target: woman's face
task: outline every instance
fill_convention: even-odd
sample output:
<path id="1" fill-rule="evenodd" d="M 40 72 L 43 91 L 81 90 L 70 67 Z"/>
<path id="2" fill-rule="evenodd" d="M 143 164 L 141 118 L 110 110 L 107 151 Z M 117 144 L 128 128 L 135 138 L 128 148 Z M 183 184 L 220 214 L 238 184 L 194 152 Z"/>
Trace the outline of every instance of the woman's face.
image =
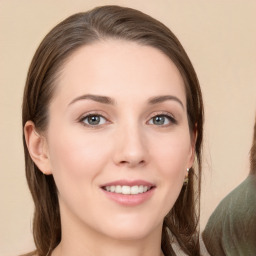
<path id="1" fill-rule="evenodd" d="M 193 143 L 189 132 L 184 84 L 181 76 L 176 67 L 169 58 L 158 50 L 148 46 L 143 46 L 130 42 L 115 40 L 109 40 L 82 47 L 73 54 L 65 64 L 57 81 L 55 95 L 49 107 L 49 124 L 46 134 L 47 152 L 49 164 L 49 171 L 53 174 L 58 190 L 62 220 L 62 224 L 70 229 L 82 229 L 102 235 L 122 239 L 135 239 L 142 238 L 148 235 L 161 232 L 162 224 L 164 217 L 173 206 L 180 192 L 186 172 L 193 162 Z"/>

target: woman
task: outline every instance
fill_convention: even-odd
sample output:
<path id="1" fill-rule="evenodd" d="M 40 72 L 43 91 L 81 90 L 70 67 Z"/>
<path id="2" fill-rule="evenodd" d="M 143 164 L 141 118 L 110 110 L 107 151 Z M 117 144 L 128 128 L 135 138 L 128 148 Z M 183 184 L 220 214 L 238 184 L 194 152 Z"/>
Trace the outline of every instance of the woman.
<path id="1" fill-rule="evenodd" d="M 152 18 L 136 10 L 115 6 L 102 6 L 85 13 L 75 14 L 59 24 L 45 37 L 35 54 L 28 73 L 23 102 L 23 111 L 24 143 L 27 181 L 35 203 L 33 230 L 36 250 L 32 255 L 111 255 L 176 255 L 173 248 L 174 240 L 178 244 L 181 250 L 188 255 L 199 255 L 198 224 L 201 166 L 201 146 L 203 130 L 203 106 L 201 93 L 196 74 L 190 61 L 179 41 L 167 27 Z M 193 164 L 196 158 L 196 168 Z"/>

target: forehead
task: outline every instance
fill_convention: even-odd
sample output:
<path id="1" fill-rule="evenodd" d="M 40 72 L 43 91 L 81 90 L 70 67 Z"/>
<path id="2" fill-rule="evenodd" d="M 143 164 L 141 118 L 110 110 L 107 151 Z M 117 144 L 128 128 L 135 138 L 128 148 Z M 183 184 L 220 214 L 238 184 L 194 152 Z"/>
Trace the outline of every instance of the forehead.
<path id="1" fill-rule="evenodd" d="M 55 98 L 61 95 L 66 98 L 76 97 L 84 93 L 104 95 L 114 97 L 119 97 L 121 91 L 126 98 L 129 96 L 136 97 L 143 95 L 150 98 L 156 94 L 175 94 L 185 101 L 185 89 L 183 80 L 177 68 L 170 58 L 159 50 L 150 46 L 141 45 L 137 43 L 120 40 L 106 40 L 87 45 L 80 48 L 73 53 L 64 64 L 57 82 L 57 88 Z"/>

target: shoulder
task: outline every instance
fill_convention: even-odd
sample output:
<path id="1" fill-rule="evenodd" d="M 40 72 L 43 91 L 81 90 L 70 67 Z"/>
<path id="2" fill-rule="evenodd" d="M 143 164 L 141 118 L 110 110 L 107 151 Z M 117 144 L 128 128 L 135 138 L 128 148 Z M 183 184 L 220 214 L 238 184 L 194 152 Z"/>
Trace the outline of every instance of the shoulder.
<path id="1" fill-rule="evenodd" d="M 250 175 L 245 179 L 245 180 L 228 194 L 219 204 L 214 211 L 210 218 L 214 218 L 214 222 L 225 219 L 225 217 L 229 218 L 231 212 L 234 217 L 234 212 L 238 211 L 240 215 L 243 210 L 247 211 L 247 207 L 248 205 L 251 207 L 256 204 L 251 204 L 253 203 L 251 202 L 256 200 L 256 183 L 252 179 Z"/>
<path id="2" fill-rule="evenodd" d="M 256 229 L 250 228 L 256 226 L 256 217 L 255 213 L 256 209 L 256 188 L 254 180 L 249 175 L 246 179 L 223 199 L 212 214 L 208 221 L 205 229 L 202 234 L 204 242 L 209 252 L 214 252 L 214 255 L 226 255 L 223 250 L 231 251 L 231 247 L 235 249 L 231 252 L 236 253 L 240 250 L 239 246 L 245 243 L 247 244 L 251 237 L 255 237 Z M 240 236 L 242 232 L 243 237 Z M 248 255 L 247 253 L 242 255 Z M 242 239 L 244 243 L 241 242 Z"/>

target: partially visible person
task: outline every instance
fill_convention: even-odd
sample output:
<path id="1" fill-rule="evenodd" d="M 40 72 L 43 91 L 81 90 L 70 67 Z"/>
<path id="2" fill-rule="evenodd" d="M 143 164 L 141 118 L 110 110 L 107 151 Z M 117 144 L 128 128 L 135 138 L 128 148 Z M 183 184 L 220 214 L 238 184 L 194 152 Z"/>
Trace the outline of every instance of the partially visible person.
<path id="1" fill-rule="evenodd" d="M 206 247 L 211 256 L 220 256 L 224 255 L 229 256 L 256 256 L 256 118 L 255 120 L 253 141 L 250 153 L 250 172 L 247 178 L 221 201 L 211 216 L 202 235 Z"/>

